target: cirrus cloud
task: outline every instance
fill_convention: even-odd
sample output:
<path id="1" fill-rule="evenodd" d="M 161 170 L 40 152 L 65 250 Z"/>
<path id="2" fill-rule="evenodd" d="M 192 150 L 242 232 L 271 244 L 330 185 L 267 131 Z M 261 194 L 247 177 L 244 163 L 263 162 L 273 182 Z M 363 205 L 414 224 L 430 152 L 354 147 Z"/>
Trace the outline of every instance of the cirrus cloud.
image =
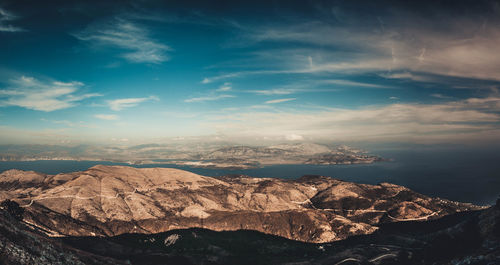
<path id="1" fill-rule="evenodd" d="M 285 102 L 296 100 L 296 98 L 282 98 L 284 99 L 279 99 L 271 100 L 264 102 L 267 104 L 275 104 Z"/>
<path id="2" fill-rule="evenodd" d="M 0 8 L 0 32 L 19 32 L 26 31 L 26 30 L 20 27 L 14 26 L 10 24 L 6 24 L 9 22 L 18 19 L 18 16 L 17 16 L 6 10 L 2 8 Z"/>
<path id="3" fill-rule="evenodd" d="M 225 94 L 220 94 L 222 95 L 205 96 L 201 97 L 196 97 L 185 99 L 184 102 L 189 103 L 198 102 L 209 101 L 213 101 L 228 98 L 233 98 L 237 96 Z"/>
<path id="4" fill-rule="evenodd" d="M 326 108 L 319 111 L 247 111 L 223 115 L 207 116 L 204 125 L 212 130 L 225 135 L 247 138 L 258 137 L 271 138 L 286 135 L 298 135 L 312 139 L 327 139 L 331 141 L 418 141 L 442 141 L 454 142 L 458 140 L 474 140 L 500 138 L 500 97 L 488 97 L 486 98 L 470 98 L 465 100 L 453 101 L 437 104 L 419 104 L 411 103 L 371 106 L 354 109 Z"/>
<path id="5" fill-rule="evenodd" d="M 83 82 L 73 81 L 69 82 L 53 81 L 45 81 L 39 80 L 33 77 L 26 76 L 22 76 L 8 81 L 8 85 L 5 89 L 0 89 L 0 106 L 16 106 L 34 110 L 44 111 L 48 112 L 68 108 L 75 106 L 82 100 L 103 95 L 96 93 L 88 93 L 84 94 L 78 93 L 78 90 L 84 86 Z"/>
<path id="6" fill-rule="evenodd" d="M 159 98 L 156 96 L 148 96 L 150 97 L 134 98 L 125 98 L 113 100 L 108 100 L 108 104 L 111 109 L 115 111 L 119 111 L 124 109 L 127 108 L 134 107 L 146 101 L 159 101 Z"/>
<path id="7" fill-rule="evenodd" d="M 97 114 L 93 116 L 95 117 L 102 120 L 118 120 L 119 117 L 117 115 L 111 114 Z"/>
<path id="8" fill-rule="evenodd" d="M 136 63 L 145 63 L 160 64 L 170 59 L 165 52 L 172 50 L 170 47 L 150 37 L 149 31 L 144 27 L 127 20 L 120 18 L 115 18 L 105 23 L 92 25 L 83 31 L 73 35 L 80 40 L 89 42 L 95 45 L 119 48 L 125 51 L 120 56 L 131 62 Z"/>

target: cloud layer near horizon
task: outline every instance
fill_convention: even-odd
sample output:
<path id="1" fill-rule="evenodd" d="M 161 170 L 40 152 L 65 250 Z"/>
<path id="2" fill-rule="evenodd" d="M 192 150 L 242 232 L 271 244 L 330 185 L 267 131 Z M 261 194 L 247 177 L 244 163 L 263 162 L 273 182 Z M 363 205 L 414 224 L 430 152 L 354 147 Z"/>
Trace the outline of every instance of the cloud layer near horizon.
<path id="1" fill-rule="evenodd" d="M 449 142 L 460 141 L 468 138 L 475 141 L 488 141 L 499 138 L 500 127 L 497 125 L 500 120 L 500 97 L 491 97 L 487 98 L 472 98 L 464 100 L 437 104 L 394 104 L 382 106 L 369 106 L 357 109 L 330 109 L 302 112 L 295 111 L 285 112 L 263 111 L 244 111 L 223 115 L 208 116 L 205 126 L 225 135 L 231 135 L 246 138 L 254 138 L 282 140 L 286 139 L 288 135 L 295 135 L 311 140 L 358 141 L 375 141 L 436 142 L 448 141 Z"/>

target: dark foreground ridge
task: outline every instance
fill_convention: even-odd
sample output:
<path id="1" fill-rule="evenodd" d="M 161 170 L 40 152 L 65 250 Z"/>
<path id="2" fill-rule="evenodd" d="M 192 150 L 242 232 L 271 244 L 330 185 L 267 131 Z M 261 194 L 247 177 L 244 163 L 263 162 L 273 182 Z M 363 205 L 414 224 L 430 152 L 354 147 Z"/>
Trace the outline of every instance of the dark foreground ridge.
<path id="1" fill-rule="evenodd" d="M 376 232 L 370 235 L 355 236 L 345 240 L 330 243 L 314 244 L 295 241 L 254 231 L 243 230 L 219 232 L 198 228 L 177 230 L 154 234 L 125 234 L 113 237 L 72 237 L 52 238 L 14 217 L 4 207 L 0 211 L 0 264 L 306 264 L 474 264 L 498 264 L 500 260 L 500 208 L 498 204 L 485 210 L 464 212 L 451 215 L 436 220 L 421 222 L 403 222 L 384 225 Z"/>

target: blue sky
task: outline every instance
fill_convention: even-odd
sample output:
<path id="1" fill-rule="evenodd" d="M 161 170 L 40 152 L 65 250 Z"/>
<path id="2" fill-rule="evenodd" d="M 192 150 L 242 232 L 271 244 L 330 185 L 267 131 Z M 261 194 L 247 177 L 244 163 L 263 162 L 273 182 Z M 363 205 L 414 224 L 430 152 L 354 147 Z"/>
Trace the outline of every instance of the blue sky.
<path id="1" fill-rule="evenodd" d="M 0 143 L 39 143 L 62 144 L 97 143 L 143 143 L 190 139 L 224 140 L 250 143 L 272 141 L 381 142 L 442 143 L 497 141 L 499 136 L 500 104 L 500 5 L 495 1 L 427 1 L 409 4 L 398 1 L 283 1 L 245 2 L 231 1 L 162 3 L 158 1 L 47 1 L 0 1 Z"/>

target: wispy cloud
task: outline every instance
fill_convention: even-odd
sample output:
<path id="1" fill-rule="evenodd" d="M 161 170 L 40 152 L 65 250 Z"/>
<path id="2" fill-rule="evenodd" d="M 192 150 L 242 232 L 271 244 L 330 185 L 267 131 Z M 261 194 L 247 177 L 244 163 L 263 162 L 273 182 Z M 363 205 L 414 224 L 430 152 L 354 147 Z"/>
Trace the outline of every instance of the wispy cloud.
<path id="1" fill-rule="evenodd" d="M 19 17 L 4 9 L 0 7 L 0 32 L 20 32 L 25 31 L 25 29 L 9 24 L 8 23 L 15 20 L 19 18 Z"/>
<path id="2" fill-rule="evenodd" d="M 146 101 L 159 101 L 159 98 L 155 96 L 148 96 L 150 97 L 134 98 L 125 98 L 113 100 L 109 100 L 108 103 L 109 107 L 113 110 L 118 111 L 122 110 L 126 108 L 134 107 Z"/>
<path id="3" fill-rule="evenodd" d="M 295 134 L 312 139 L 323 139 L 343 141 L 371 141 L 375 140 L 419 142 L 446 141 L 450 142 L 472 139 L 499 139 L 500 126 L 497 124 L 500 120 L 500 98 L 491 97 L 487 98 L 475 98 L 438 104 L 394 104 L 383 106 L 374 106 L 355 109 L 333 109 L 317 111 L 297 112 L 248 111 L 207 118 L 206 126 L 220 133 L 242 137 L 273 137 L 277 139 L 285 139 L 287 135 Z"/>
<path id="4" fill-rule="evenodd" d="M 146 63 L 159 64 L 168 60 L 167 51 L 173 50 L 170 47 L 150 37 L 150 32 L 144 27 L 127 20 L 120 18 L 115 18 L 105 23 L 92 25 L 83 31 L 73 35 L 77 38 L 83 41 L 88 41 L 95 45 L 106 46 L 123 49 L 123 50 L 128 51 L 121 54 L 122 57 L 131 62 L 138 63 Z"/>
<path id="5" fill-rule="evenodd" d="M 452 97 L 437 93 L 434 93 L 429 96 L 442 99 L 448 99 L 452 98 Z"/>
<path id="6" fill-rule="evenodd" d="M 264 102 L 267 104 L 273 104 L 285 102 L 296 100 L 296 98 L 282 98 L 284 99 L 279 99 L 271 100 Z"/>
<path id="7" fill-rule="evenodd" d="M 381 73 L 380 76 L 389 79 L 399 79 L 415 81 L 420 82 L 433 82 L 440 81 L 435 77 L 434 77 L 420 73 L 413 73 L 406 71 L 395 71 L 397 72 Z"/>
<path id="8" fill-rule="evenodd" d="M 300 141 L 304 140 L 304 137 L 302 135 L 294 134 L 287 134 L 289 135 L 285 135 L 285 139 L 291 141 Z"/>
<path id="9" fill-rule="evenodd" d="M 301 91 L 303 90 L 292 88 L 274 88 L 276 89 L 258 90 L 249 90 L 248 92 L 261 95 L 287 95 L 296 93 Z"/>
<path id="10" fill-rule="evenodd" d="M 93 116 L 97 118 L 99 119 L 106 120 L 117 120 L 120 118 L 116 115 L 112 114 L 97 114 Z"/>
<path id="11" fill-rule="evenodd" d="M 114 142 L 129 142 L 129 139 L 127 138 L 111 138 L 110 140 Z"/>
<path id="12" fill-rule="evenodd" d="M 230 82 L 226 82 L 218 88 L 217 91 L 230 91 L 232 88 L 232 86 Z"/>
<path id="13" fill-rule="evenodd" d="M 97 93 L 78 94 L 78 90 L 85 85 L 77 81 L 70 82 L 50 81 L 43 81 L 33 78 L 35 77 L 22 76 L 18 78 L 12 79 L 8 82 L 8 87 L 4 89 L 0 89 L 0 106 L 17 106 L 35 110 L 46 111 L 46 112 L 72 107 L 78 104 L 78 102 L 91 97 L 102 96 Z"/>
<path id="14" fill-rule="evenodd" d="M 223 79 L 225 79 L 239 76 L 242 74 L 240 73 L 232 73 L 228 74 L 224 74 L 216 76 L 211 77 L 207 77 L 202 80 L 201 83 L 203 84 L 207 84 Z"/>
<path id="15" fill-rule="evenodd" d="M 273 95 L 288 95 L 300 93 L 304 93 L 327 92 L 334 92 L 340 90 L 336 88 L 315 88 L 318 84 L 322 82 L 311 82 L 307 84 L 295 84 L 290 86 L 286 86 L 277 88 L 262 89 L 254 90 L 246 90 L 243 92 L 252 93 L 258 95 L 264 95 L 268 96 Z"/>
<path id="16" fill-rule="evenodd" d="M 323 80 L 322 83 L 329 84 L 333 84 L 343 86 L 361 87 L 370 88 L 391 88 L 388 86 L 381 85 L 377 84 L 369 83 L 358 82 L 347 80 Z"/>
<path id="17" fill-rule="evenodd" d="M 392 79 L 406 79 L 422 82 L 446 82 L 446 78 L 467 78 L 500 81 L 500 54 L 491 51 L 496 51 L 500 45 L 500 31 L 496 22 L 487 23 L 483 20 L 470 17 L 457 18 L 456 15 L 442 14 L 443 18 L 436 22 L 425 14 L 390 11 L 382 28 L 376 24 L 366 24 L 367 19 L 359 21 L 359 14 L 353 14 L 352 19 L 340 26 L 322 22 L 297 23 L 255 25 L 244 29 L 239 39 L 242 45 L 250 46 L 260 43 L 273 43 L 273 45 L 281 45 L 282 49 L 260 50 L 260 55 L 253 59 L 254 66 L 269 70 L 228 72 L 223 74 L 205 78 L 204 83 L 251 75 L 276 74 L 305 74 L 334 73 L 347 74 L 372 73 Z M 435 27 L 436 23 L 442 23 L 441 27 Z M 343 85 L 354 85 L 345 82 Z M 295 44 L 291 48 L 290 43 Z"/>
<path id="18" fill-rule="evenodd" d="M 199 97 L 192 97 L 194 98 L 185 99 L 184 102 L 189 103 L 198 102 L 209 101 L 213 101 L 228 98 L 233 98 L 237 96 L 225 94 L 220 94 L 222 95 L 218 95 Z"/>
<path id="19" fill-rule="evenodd" d="M 49 122 L 56 124 L 60 124 L 65 125 L 68 127 L 74 127 L 91 128 L 95 128 L 97 127 L 91 124 L 88 124 L 82 121 L 72 122 L 74 121 L 64 120 L 51 120 L 43 118 L 40 120 L 44 121 Z"/>

